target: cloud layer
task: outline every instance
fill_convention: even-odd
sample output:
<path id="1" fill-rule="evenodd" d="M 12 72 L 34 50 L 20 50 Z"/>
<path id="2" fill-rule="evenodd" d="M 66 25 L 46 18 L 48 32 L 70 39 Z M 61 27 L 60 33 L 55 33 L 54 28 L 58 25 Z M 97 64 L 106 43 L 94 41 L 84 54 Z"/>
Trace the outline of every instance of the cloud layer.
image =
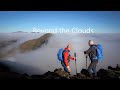
<path id="1" fill-rule="evenodd" d="M 71 55 L 73 56 L 75 51 L 77 54 L 77 69 L 79 73 L 82 68 L 86 68 L 86 61 L 83 51 L 87 50 L 89 48 L 88 44 L 88 40 L 94 40 L 96 44 L 101 44 L 103 47 L 103 53 L 104 57 L 103 61 L 98 63 L 98 65 L 97 70 L 101 68 L 106 68 L 109 66 L 107 65 L 115 66 L 120 63 L 120 59 L 119 61 L 120 56 L 119 54 L 120 48 L 119 50 L 120 42 L 120 34 L 54 34 L 50 39 L 47 44 L 36 50 L 25 53 L 19 53 L 19 50 L 15 51 L 12 55 L 8 55 L 7 57 L 0 59 L 2 60 L 6 60 L 17 63 L 11 66 L 12 68 L 18 70 L 22 73 L 27 72 L 25 73 L 32 74 L 42 74 L 48 71 L 48 70 L 52 71 L 56 68 L 62 68 L 61 64 L 57 61 L 57 53 L 59 48 L 64 48 L 70 43 L 72 44 Z M 13 48 L 17 48 L 20 44 L 28 40 L 34 39 L 39 37 L 43 35 L 44 34 L 36 33 L 8 33 L 4 34 L 0 34 L 1 42 L 7 41 L 15 39 L 19 40 L 17 42 L 4 48 L 3 49 L 2 47 L 0 52 L 7 52 Z M 75 74 L 75 61 L 71 61 L 70 64 L 72 72 L 72 74 Z M 22 65 L 27 66 L 29 66 L 27 70 L 27 67 L 22 67 Z M 88 65 L 90 63 L 88 58 Z M 36 69 L 30 69 L 30 67 Z M 16 65 L 19 64 L 21 65 Z"/>

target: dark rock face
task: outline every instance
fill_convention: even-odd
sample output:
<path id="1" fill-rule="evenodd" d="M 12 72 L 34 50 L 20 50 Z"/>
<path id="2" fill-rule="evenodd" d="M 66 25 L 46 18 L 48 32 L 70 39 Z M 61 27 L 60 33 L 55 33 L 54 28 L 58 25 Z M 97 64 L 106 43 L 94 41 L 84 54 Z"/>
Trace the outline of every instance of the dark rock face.
<path id="1" fill-rule="evenodd" d="M 117 63 L 116 68 L 114 68 L 110 66 L 108 66 L 108 69 L 111 70 L 116 70 L 116 71 L 120 70 L 120 65 L 118 64 Z"/>
<path id="2" fill-rule="evenodd" d="M 84 75 L 89 77 L 90 76 L 88 71 L 86 69 L 82 69 L 81 71 L 82 75 L 83 73 Z"/>
<path id="3" fill-rule="evenodd" d="M 34 79 L 120 79 L 120 72 L 119 67 L 117 64 L 116 68 L 113 69 L 113 67 L 109 66 L 108 69 L 109 70 L 101 69 L 97 72 L 97 77 L 95 78 L 90 78 L 89 75 L 88 71 L 86 69 L 82 69 L 80 73 L 77 73 L 77 75 L 69 76 L 70 75 L 61 68 L 55 69 L 53 72 L 49 71 L 42 75 L 31 75 L 31 76 L 26 73 L 22 74 L 16 73 L 18 72 L 13 72 L 10 68 L 2 63 L 0 63 L 0 80 L 11 80 L 15 79 L 20 80 L 28 79 L 26 80 L 31 79 L 29 80 Z"/>
<path id="4" fill-rule="evenodd" d="M 0 72 L 9 72 L 10 70 L 10 68 L 6 66 L 2 63 L 0 63 Z"/>
<path id="5" fill-rule="evenodd" d="M 116 70 L 119 70 L 120 72 L 120 65 L 118 64 L 117 63 Z"/>
<path id="6" fill-rule="evenodd" d="M 55 68 L 54 73 L 55 73 L 62 77 L 69 78 L 69 74 L 60 68 L 56 69 Z"/>
<path id="7" fill-rule="evenodd" d="M 91 79 L 91 78 L 81 73 L 77 73 L 77 75 L 75 75 L 72 77 L 70 78 L 73 79 Z"/>
<path id="8" fill-rule="evenodd" d="M 98 77 L 100 77 L 100 79 L 119 79 L 120 77 L 120 73 L 119 75 L 120 70 L 119 72 L 118 72 L 111 70 L 100 69 L 97 73 Z"/>
<path id="9" fill-rule="evenodd" d="M 40 75 L 33 75 L 32 74 L 31 79 L 42 79 L 42 76 Z"/>

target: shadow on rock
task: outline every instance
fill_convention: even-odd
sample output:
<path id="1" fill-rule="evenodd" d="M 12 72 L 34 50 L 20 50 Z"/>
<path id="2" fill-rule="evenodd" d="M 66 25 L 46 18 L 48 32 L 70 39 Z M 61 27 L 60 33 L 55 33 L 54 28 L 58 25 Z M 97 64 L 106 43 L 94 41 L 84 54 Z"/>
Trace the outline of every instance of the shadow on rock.
<path id="1" fill-rule="evenodd" d="M 89 73 L 86 69 L 82 69 L 81 72 L 83 74 L 88 77 L 90 77 Z"/>

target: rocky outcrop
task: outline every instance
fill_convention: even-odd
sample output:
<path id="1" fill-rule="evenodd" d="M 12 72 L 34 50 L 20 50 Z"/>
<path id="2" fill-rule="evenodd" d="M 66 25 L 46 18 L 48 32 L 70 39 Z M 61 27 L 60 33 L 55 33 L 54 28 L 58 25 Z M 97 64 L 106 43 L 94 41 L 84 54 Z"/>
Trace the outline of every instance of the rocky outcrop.
<path id="1" fill-rule="evenodd" d="M 27 41 L 21 44 L 19 48 L 22 53 L 29 51 L 34 50 L 41 47 L 42 45 L 48 42 L 49 36 L 50 38 L 52 34 L 48 33 L 46 34 L 45 34 L 42 36 L 36 39 L 30 40 Z"/>
<path id="2" fill-rule="evenodd" d="M 88 73 L 86 69 L 82 69 L 80 73 L 77 73 L 77 75 L 74 75 L 72 76 L 67 73 L 61 68 L 55 69 L 53 72 L 49 71 L 42 75 L 28 75 L 27 73 L 21 74 L 13 71 L 7 66 L 2 63 L 0 63 L 0 80 L 9 80 L 9 79 L 13 80 L 14 79 L 21 80 L 28 79 L 26 80 L 31 79 L 29 80 L 34 79 L 120 79 L 120 68 L 117 66 L 115 66 L 117 67 L 111 70 L 111 68 L 109 65 L 109 69 L 100 69 L 97 73 L 97 77 L 95 78 L 90 78 Z"/>
<path id="3" fill-rule="evenodd" d="M 0 49 L 3 48 L 3 51 L 6 51 L 4 52 L 0 51 L 0 58 L 5 58 L 3 57 L 11 56 L 15 55 L 17 50 L 18 50 L 22 53 L 27 52 L 38 49 L 38 48 L 43 47 L 41 46 L 47 44 L 49 39 L 52 35 L 51 33 L 47 33 L 42 36 L 36 39 L 29 40 L 25 42 L 24 42 L 17 47 L 14 47 L 9 50 L 4 50 L 5 47 L 6 49 L 6 46 L 10 45 L 17 42 L 17 40 L 13 40 L 9 41 L 0 42 Z"/>

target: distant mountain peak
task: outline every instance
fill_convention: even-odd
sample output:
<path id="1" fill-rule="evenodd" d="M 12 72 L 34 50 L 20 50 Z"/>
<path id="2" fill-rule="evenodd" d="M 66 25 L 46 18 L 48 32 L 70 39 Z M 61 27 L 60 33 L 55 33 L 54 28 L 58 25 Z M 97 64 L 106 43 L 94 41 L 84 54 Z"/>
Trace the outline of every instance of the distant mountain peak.
<path id="1" fill-rule="evenodd" d="M 15 32 L 12 33 L 26 33 L 28 32 L 20 31 L 17 31 Z"/>
<path id="2" fill-rule="evenodd" d="M 43 44 L 47 44 L 48 42 L 49 37 L 50 38 L 52 34 L 51 33 L 47 33 L 43 35 L 36 39 L 29 40 L 25 42 L 20 45 L 20 51 L 23 52 L 34 50 L 41 47 Z"/>

